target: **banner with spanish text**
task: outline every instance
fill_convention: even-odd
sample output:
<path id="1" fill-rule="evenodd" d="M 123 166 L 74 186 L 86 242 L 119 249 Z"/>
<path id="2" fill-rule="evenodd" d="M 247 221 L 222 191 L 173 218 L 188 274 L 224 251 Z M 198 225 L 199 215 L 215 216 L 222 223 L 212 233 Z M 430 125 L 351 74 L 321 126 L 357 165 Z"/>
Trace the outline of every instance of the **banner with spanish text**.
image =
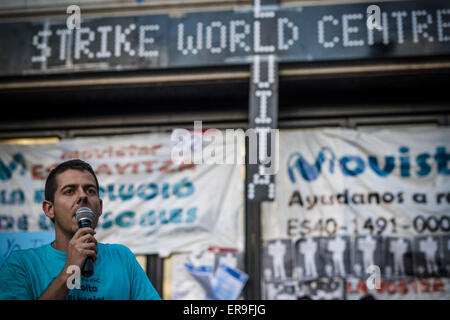
<path id="1" fill-rule="evenodd" d="M 263 285 L 265 298 L 273 299 L 307 295 L 326 298 L 357 299 L 368 294 L 380 299 L 399 298 L 450 298 L 450 159 L 450 128 L 411 127 L 403 129 L 376 129 L 364 131 L 334 128 L 280 131 L 280 168 L 277 178 L 276 202 L 263 204 Z"/>
<path id="2" fill-rule="evenodd" d="M 54 144 L 34 145 L 0 145 L 0 232 L 29 231 L 51 231 L 54 225 L 42 212 L 42 202 L 44 198 L 44 184 L 49 171 L 58 163 L 74 158 L 79 158 L 90 163 L 97 175 L 100 186 L 100 196 L 103 200 L 103 213 L 99 221 L 96 238 L 101 242 L 125 244 L 136 254 L 159 254 L 164 257 L 172 252 L 187 252 L 206 249 L 211 246 L 241 248 L 243 241 L 242 215 L 243 205 L 243 182 L 241 166 L 232 164 L 214 164 L 174 163 L 171 158 L 172 144 L 170 133 L 159 133 L 104 137 L 68 139 Z"/>

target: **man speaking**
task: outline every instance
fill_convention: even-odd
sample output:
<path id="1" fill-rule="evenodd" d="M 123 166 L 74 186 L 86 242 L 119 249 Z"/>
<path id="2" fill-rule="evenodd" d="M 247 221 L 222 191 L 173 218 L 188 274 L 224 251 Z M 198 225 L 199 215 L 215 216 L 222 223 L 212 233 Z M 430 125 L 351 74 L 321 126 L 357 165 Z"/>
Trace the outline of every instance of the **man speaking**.
<path id="1" fill-rule="evenodd" d="M 94 230 L 102 213 L 102 201 L 99 197 L 99 186 L 97 178 L 92 168 L 88 163 L 77 159 L 62 163 L 50 172 L 45 185 L 45 199 L 43 203 L 44 213 L 53 221 L 55 228 L 55 241 L 41 247 L 31 249 L 14 251 L 10 254 L 0 269 L 0 299 L 29 299 L 108 300 L 116 299 L 125 300 L 160 300 L 159 296 L 133 254 L 128 248 L 122 245 L 97 243 Z"/>

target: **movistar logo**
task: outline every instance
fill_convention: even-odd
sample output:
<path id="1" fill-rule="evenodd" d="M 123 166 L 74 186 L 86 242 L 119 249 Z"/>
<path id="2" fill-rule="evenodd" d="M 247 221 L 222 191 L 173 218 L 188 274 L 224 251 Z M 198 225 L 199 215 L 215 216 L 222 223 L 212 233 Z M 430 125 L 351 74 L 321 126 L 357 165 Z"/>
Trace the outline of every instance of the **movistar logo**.
<path id="1" fill-rule="evenodd" d="M 0 158 L 0 180 L 6 181 L 11 179 L 13 173 L 18 167 L 22 168 L 20 170 L 20 174 L 24 176 L 26 169 L 26 164 L 24 156 L 20 153 L 16 153 L 13 157 L 11 162 L 9 164 L 5 164 Z"/>
<path id="2" fill-rule="evenodd" d="M 388 155 L 381 157 L 370 155 L 366 156 L 350 155 L 345 155 L 339 158 L 335 154 L 331 147 L 326 146 L 321 148 L 314 161 L 310 163 L 298 152 L 292 152 L 288 158 L 287 165 L 289 178 L 292 183 L 296 183 L 296 176 L 300 176 L 306 181 L 316 181 L 323 171 L 332 174 L 335 172 L 335 167 L 338 167 L 344 176 L 355 177 L 369 170 L 370 170 L 378 176 L 384 178 L 389 176 L 397 167 L 401 177 L 407 178 L 415 175 L 419 177 L 423 177 L 429 175 L 434 169 L 438 174 L 445 175 L 450 175 L 450 170 L 447 165 L 450 161 L 450 153 L 446 153 L 446 146 L 437 146 L 435 154 L 427 153 L 423 153 L 419 154 L 413 158 L 410 155 L 410 149 L 406 146 L 400 146 L 398 150 L 398 155 Z"/>

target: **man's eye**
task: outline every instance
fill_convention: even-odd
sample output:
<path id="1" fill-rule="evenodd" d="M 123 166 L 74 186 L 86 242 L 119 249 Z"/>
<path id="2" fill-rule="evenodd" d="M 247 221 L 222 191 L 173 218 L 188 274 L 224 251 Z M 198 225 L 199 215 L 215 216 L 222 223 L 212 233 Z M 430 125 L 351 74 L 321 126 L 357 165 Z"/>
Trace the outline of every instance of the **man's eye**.
<path id="1" fill-rule="evenodd" d="M 94 188 L 90 188 L 88 191 L 90 194 L 95 195 L 97 193 L 95 189 Z"/>
<path id="2" fill-rule="evenodd" d="M 69 189 L 68 189 L 64 191 L 64 194 L 69 195 L 73 193 L 73 190 Z"/>

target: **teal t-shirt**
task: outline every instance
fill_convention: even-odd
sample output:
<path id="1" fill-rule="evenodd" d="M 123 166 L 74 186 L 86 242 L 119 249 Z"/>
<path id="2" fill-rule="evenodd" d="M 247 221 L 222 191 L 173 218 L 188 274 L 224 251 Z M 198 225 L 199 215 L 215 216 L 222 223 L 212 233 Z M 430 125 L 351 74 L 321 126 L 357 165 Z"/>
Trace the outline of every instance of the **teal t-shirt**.
<path id="1" fill-rule="evenodd" d="M 161 300 L 146 274 L 137 261 L 133 253 L 126 246 L 115 244 L 104 244 L 98 243 L 97 259 L 94 265 L 94 274 L 88 278 L 81 276 L 81 289 L 71 289 L 65 299 L 69 300 Z M 38 299 L 51 283 L 61 272 L 66 262 L 66 253 L 55 249 L 48 244 L 37 248 L 13 251 L 4 262 L 0 269 L 0 299 L 25 299 L 29 300 Z"/>

